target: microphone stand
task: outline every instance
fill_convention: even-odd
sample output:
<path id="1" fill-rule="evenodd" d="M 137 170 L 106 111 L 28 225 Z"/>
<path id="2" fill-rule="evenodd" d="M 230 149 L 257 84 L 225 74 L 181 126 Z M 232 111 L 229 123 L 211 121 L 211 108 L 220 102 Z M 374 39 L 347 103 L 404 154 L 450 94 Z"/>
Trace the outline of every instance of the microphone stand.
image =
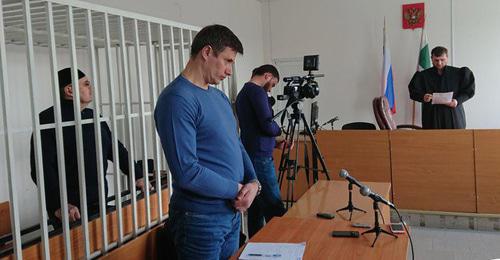
<path id="1" fill-rule="evenodd" d="M 379 224 L 378 215 L 380 210 L 378 206 L 378 202 L 374 200 L 373 203 L 374 214 L 375 220 L 374 227 L 371 229 L 362 233 L 362 235 L 370 233 L 375 233 L 376 235 L 375 239 L 372 244 L 371 247 L 374 247 L 375 243 L 377 240 L 381 232 L 382 233 L 395 237 L 396 238 L 398 237 L 392 233 L 385 230 L 381 228 Z"/>
<path id="2" fill-rule="evenodd" d="M 320 127 L 321 128 L 326 125 L 329 124 L 331 125 L 331 130 L 333 130 L 334 129 L 333 124 L 335 122 L 339 120 L 337 115 L 336 117 L 335 115 L 335 117 L 322 124 Z"/>
<path id="3" fill-rule="evenodd" d="M 350 214 L 349 215 L 349 221 L 351 221 L 353 212 L 355 210 L 365 213 L 367 213 L 366 211 L 361 209 L 354 206 L 352 202 L 352 193 L 353 185 L 350 181 L 348 184 L 349 195 L 349 199 L 348 204 L 346 207 L 339 209 L 336 211 L 337 213 L 343 211 L 348 210 Z"/>

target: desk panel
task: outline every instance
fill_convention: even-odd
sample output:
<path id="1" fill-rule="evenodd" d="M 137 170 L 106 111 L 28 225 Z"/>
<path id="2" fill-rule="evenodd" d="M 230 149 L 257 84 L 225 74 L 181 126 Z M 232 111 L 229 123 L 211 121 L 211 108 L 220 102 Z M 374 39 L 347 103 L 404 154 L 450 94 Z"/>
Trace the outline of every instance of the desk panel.
<path id="1" fill-rule="evenodd" d="M 393 196 L 395 203 L 399 208 L 406 209 L 458 212 L 476 212 L 476 201 L 474 167 L 473 131 L 463 130 L 419 130 L 415 131 L 390 131 L 390 137 L 391 147 Z"/>
<path id="2" fill-rule="evenodd" d="M 344 130 L 340 131 L 318 131 L 316 138 L 321 152 L 324 158 L 327 170 L 331 179 L 340 180 L 338 176 L 340 169 L 347 169 L 351 175 L 362 181 L 385 182 L 391 182 L 390 153 L 388 131 L 358 130 Z M 294 183 L 294 196 L 295 200 L 301 197 L 312 184 L 312 172 L 309 177 L 309 186 L 308 184 L 304 169 L 301 169 L 298 174 Z M 278 169 L 281 152 L 280 150 L 275 150 L 273 155 L 277 171 Z M 304 165 L 303 150 L 304 142 L 301 142 L 299 149 L 299 165 Z M 284 182 L 281 190 L 282 198 L 286 199 L 286 182 Z M 311 146 L 310 142 L 306 142 L 310 159 L 311 161 Z M 319 175 L 319 180 L 326 180 L 326 175 L 320 172 Z M 293 150 L 290 158 L 295 158 L 295 150 Z M 318 165 L 321 170 L 321 165 L 318 160 Z M 312 161 L 310 164 L 312 168 Z"/>
<path id="3" fill-rule="evenodd" d="M 500 135 L 500 131 L 496 130 L 475 130 L 474 133 L 476 172 L 477 204 L 477 209 L 478 213 L 487 213 L 500 214 Z"/>
<path id="4" fill-rule="evenodd" d="M 318 143 L 323 154 L 331 177 L 338 180 L 339 171 L 343 168 L 348 170 L 350 175 L 354 176 L 359 180 L 363 181 L 382 182 L 391 182 L 391 176 L 389 142 L 388 131 L 362 130 L 343 130 L 339 131 L 319 131 L 317 134 Z"/>

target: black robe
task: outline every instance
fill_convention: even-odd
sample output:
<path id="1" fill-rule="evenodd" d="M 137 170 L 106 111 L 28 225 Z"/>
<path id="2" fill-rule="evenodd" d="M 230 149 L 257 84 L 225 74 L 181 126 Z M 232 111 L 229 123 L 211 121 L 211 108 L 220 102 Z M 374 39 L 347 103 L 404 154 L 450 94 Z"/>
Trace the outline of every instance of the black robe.
<path id="1" fill-rule="evenodd" d="M 466 67 L 459 68 L 450 66 L 446 66 L 443 70 L 443 74 L 439 75 L 435 67 L 430 68 L 420 72 L 415 73 L 408 87 L 411 99 L 422 103 L 422 128 L 427 129 L 464 129 L 466 126 L 466 121 L 463 103 L 474 96 L 475 90 L 475 80 L 472 71 Z M 430 102 L 426 103 L 422 101 L 425 94 L 440 93 L 453 92 L 453 99 L 456 99 L 458 104 L 456 108 L 452 108 L 445 105 L 434 105 Z"/>

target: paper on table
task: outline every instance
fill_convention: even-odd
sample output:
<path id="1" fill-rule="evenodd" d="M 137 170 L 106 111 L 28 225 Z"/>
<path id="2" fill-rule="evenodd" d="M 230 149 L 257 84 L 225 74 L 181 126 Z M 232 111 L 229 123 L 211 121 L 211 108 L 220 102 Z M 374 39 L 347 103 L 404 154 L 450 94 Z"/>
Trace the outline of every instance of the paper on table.
<path id="1" fill-rule="evenodd" d="M 453 93 L 454 92 L 446 92 L 444 93 L 433 93 L 432 100 L 432 104 L 447 104 L 451 102 L 452 101 Z"/>
<path id="2" fill-rule="evenodd" d="M 259 243 L 249 242 L 246 246 L 239 258 L 240 260 L 263 259 L 279 259 L 302 260 L 305 249 L 305 242 L 301 243 Z"/>

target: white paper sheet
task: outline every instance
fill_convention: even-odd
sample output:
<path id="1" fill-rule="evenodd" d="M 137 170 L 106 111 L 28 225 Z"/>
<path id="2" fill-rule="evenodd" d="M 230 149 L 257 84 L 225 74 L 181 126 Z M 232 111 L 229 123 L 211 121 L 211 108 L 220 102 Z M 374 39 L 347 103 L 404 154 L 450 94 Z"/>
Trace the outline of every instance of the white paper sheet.
<path id="1" fill-rule="evenodd" d="M 432 100 L 432 104 L 447 104 L 451 102 L 452 101 L 453 93 L 454 92 L 447 92 L 445 93 L 433 93 Z"/>
<path id="2" fill-rule="evenodd" d="M 239 259 L 242 260 L 265 259 L 280 260 L 300 260 L 303 258 L 306 242 L 300 243 L 255 243 L 249 242 L 245 247 Z"/>

